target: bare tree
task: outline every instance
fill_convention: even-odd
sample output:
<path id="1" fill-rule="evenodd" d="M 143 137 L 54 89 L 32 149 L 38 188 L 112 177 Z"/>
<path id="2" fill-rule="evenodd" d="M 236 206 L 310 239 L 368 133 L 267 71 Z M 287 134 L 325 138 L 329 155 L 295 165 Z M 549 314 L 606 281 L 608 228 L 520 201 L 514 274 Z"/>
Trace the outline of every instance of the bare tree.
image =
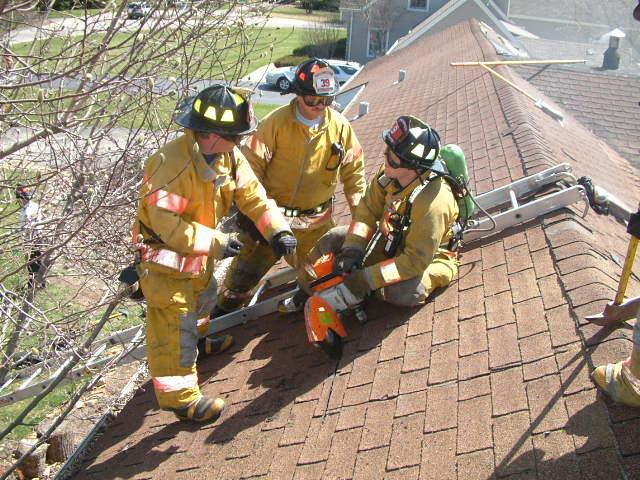
<path id="1" fill-rule="evenodd" d="M 386 49 L 385 42 L 390 30 L 395 20 L 402 13 L 402 8 L 398 8 L 397 0 L 371 0 L 363 6 L 359 12 L 363 17 L 368 25 L 370 31 L 370 35 L 379 35 L 379 38 L 372 38 L 371 41 L 374 47 L 374 53 L 377 55 L 383 55 Z"/>
<path id="2" fill-rule="evenodd" d="M 313 28 L 309 30 L 309 37 L 310 45 L 308 54 L 313 57 L 328 58 L 334 57 L 337 44 L 340 38 L 342 38 L 342 30 L 334 25 L 330 25 L 323 23 L 316 23 Z"/>
<path id="3" fill-rule="evenodd" d="M 402 11 L 397 6 L 393 0 L 373 0 L 369 2 L 362 8 L 361 13 L 371 28 L 376 28 L 388 30 L 392 26 L 394 21 Z"/>
<path id="4" fill-rule="evenodd" d="M 250 62 L 270 53 L 269 47 L 258 43 L 263 25 L 260 6 L 219 1 L 156 3 L 141 21 L 128 20 L 127 2 L 110 0 L 106 7 L 96 13 L 85 9 L 50 16 L 55 0 L 50 1 L 47 12 L 39 12 L 43 0 L 0 0 L 0 263 L 0 385 L 11 379 L 12 371 L 24 362 L 46 360 L 61 350 L 74 353 L 70 362 L 80 362 L 101 330 L 114 322 L 101 316 L 116 297 L 117 277 L 122 267 L 131 262 L 130 235 L 144 160 L 176 133 L 169 119 L 179 99 L 210 84 L 213 79 L 234 82 L 247 72 Z M 12 196 L 18 182 L 33 190 L 43 217 L 27 246 L 18 221 L 20 208 Z M 36 245 L 43 265 L 35 282 L 28 282 L 28 253 Z M 32 401 L 25 411 L 0 434 L 0 442 L 38 405 Z"/>

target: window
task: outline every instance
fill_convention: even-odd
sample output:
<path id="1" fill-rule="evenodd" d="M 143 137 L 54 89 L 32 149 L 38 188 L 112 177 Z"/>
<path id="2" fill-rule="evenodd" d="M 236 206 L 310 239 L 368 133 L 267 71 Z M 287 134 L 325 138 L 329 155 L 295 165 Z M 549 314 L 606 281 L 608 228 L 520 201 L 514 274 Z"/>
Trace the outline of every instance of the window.
<path id="1" fill-rule="evenodd" d="M 357 71 L 357 69 L 353 67 L 347 66 L 342 66 L 340 67 L 346 74 L 351 75 L 355 74 Z"/>
<path id="2" fill-rule="evenodd" d="M 388 31 L 381 29 L 369 29 L 368 34 L 368 38 L 367 57 L 376 57 L 384 55 L 388 47 Z"/>
<path id="3" fill-rule="evenodd" d="M 412 10 L 427 11 L 429 10 L 429 0 L 408 0 L 408 10 Z"/>

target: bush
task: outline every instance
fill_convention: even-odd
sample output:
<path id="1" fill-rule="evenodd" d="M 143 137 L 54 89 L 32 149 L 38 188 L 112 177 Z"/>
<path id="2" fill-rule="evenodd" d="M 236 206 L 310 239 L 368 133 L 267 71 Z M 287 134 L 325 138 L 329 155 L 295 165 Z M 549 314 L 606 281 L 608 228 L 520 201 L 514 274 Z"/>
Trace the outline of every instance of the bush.
<path id="1" fill-rule="evenodd" d="M 304 54 L 297 54 L 292 55 L 288 55 L 280 58 L 274 61 L 274 65 L 277 67 L 292 66 L 296 66 L 304 61 L 309 59 L 309 56 Z"/>
<path id="2" fill-rule="evenodd" d="M 343 38 L 338 40 L 335 44 L 334 55 L 335 58 L 340 59 L 346 59 L 346 38 Z"/>
<path id="3" fill-rule="evenodd" d="M 340 0 L 301 0 L 301 7 L 310 13 L 314 10 L 329 11 L 339 11 Z"/>
<path id="4" fill-rule="evenodd" d="M 102 0 L 56 0 L 51 7 L 53 10 L 60 11 L 75 9 L 80 9 L 87 8 L 91 9 L 100 8 L 105 8 L 106 2 Z M 49 0 L 40 0 L 37 5 L 41 11 L 46 11 L 49 6 Z"/>
<path id="5" fill-rule="evenodd" d="M 313 6 L 315 10 L 320 10 L 336 12 L 339 11 L 340 1 L 338 0 L 313 0 Z"/>

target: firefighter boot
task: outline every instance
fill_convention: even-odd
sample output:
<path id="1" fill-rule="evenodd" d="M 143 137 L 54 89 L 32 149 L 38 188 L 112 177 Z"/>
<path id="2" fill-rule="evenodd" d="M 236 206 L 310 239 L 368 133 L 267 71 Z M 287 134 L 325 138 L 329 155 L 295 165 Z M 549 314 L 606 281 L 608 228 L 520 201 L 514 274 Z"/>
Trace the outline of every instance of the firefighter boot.
<path id="1" fill-rule="evenodd" d="M 636 322 L 633 333 L 634 341 L 634 345 L 631 356 L 624 361 L 613 364 L 609 364 L 597 367 L 592 374 L 593 381 L 604 391 L 610 395 L 613 400 L 631 407 L 640 407 L 640 317 Z"/>
<path id="2" fill-rule="evenodd" d="M 230 348 L 234 341 L 233 336 L 226 334 L 218 337 L 211 335 L 199 339 L 198 344 L 198 361 L 207 356 L 219 354 Z M 210 322 L 215 318 L 223 315 L 229 312 L 221 310 L 218 306 L 215 306 L 211 312 L 209 317 L 199 322 L 198 329 L 199 336 L 205 335 L 208 329 Z"/>
<path id="3" fill-rule="evenodd" d="M 213 336 L 213 335 L 202 338 L 198 341 L 198 361 L 205 357 L 213 355 L 219 354 L 230 348 L 234 341 L 233 336 L 228 334 L 217 337 Z"/>
<path id="4" fill-rule="evenodd" d="M 223 399 L 219 398 L 212 398 L 204 396 L 200 396 L 198 399 L 183 407 L 174 409 L 172 410 L 177 418 L 184 421 L 205 422 L 214 422 L 219 418 L 225 407 L 225 403 Z"/>

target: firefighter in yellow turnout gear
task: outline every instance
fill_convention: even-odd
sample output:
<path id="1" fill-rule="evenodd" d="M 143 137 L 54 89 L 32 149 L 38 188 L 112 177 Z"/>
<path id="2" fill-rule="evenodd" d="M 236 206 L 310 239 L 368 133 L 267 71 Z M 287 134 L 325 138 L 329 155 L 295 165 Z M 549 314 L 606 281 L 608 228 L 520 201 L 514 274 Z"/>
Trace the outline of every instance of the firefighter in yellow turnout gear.
<path id="1" fill-rule="evenodd" d="M 460 212 L 449 183 L 435 172 L 440 150 L 440 140 L 436 131 L 414 117 L 404 116 L 397 119 L 391 129 L 384 132 L 383 137 L 386 144 L 386 162 L 371 182 L 350 226 L 335 228 L 324 237 L 310 255 L 308 260 L 311 264 L 321 255 L 330 251 L 337 252 L 336 269 L 348 273 L 344 280 L 345 285 L 357 298 L 363 298 L 372 291 L 381 299 L 397 305 L 412 306 L 423 304 L 435 288 L 448 286 L 457 274 L 457 254 L 449 249 L 455 223 Z M 374 235 L 378 222 L 380 234 L 363 266 L 362 264 L 366 247 Z"/>
<path id="2" fill-rule="evenodd" d="M 175 121 L 185 128 L 184 134 L 169 143 L 151 156 L 145 165 L 137 217 L 134 227 L 134 239 L 141 259 L 137 268 L 141 287 L 148 304 L 147 321 L 147 355 L 155 392 L 160 407 L 174 412 L 179 419 L 201 421 L 216 420 L 224 407 L 224 400 L 204 397 L 199 390 L 196 366 L 198 348 L 202 354 L 219 352 L 229 345 L 231 338 L 197 340 L 206 332 L 217 289 L 212 273 L 215 260 L 238 254 L 241 243 L 215 228 L 220 219 L 228 212 L 233 202 L 256 224 L 259 231 L 276 248 L 292 239 L 295 249 L 295 240 L 286 221 L 272 200 L 268 200 L 264 190 L 236 145 L 243 136 L 252 132 L 257 126 L 249 100 L 242 92 L 223 85 L 215 85 L 200 92 L 196 97 L 185 100 L 176 113 Z"/>
<path id="3" fill-rule="evenodd" d="M 338 181 L 343 184 L 346 197 L 352 212 L 364 194 L 366 184 L 364 176 L 364 161 L 362 149 L 350 124 L 340 113 L 330 108 L 338 88 L 334 73 L 325 61 L 312 59 L 298 66 L 291 86 L 297 97 L 289 104 L 277 109 L 261 122 L 256 132 L 247 141 L 243 150 L 257 177 L 263 183 L 269 197 L 273 198 L 287 218 L 298 241 L 296 257 L 286 256 L 287 263 L 295 267 L 302 267 L 307 254 L 322 236 L 335 225 L 332 217 L 334 192 Z M 218 303 L 219 314 L 237 309 L 245 303 L 260 280 L 277 261 L 277 255 L 266 246 L 251 224 L 245 220 L 239 224 L 246 232 L 239 238 L 245 245 L 228 271 Z"/>

